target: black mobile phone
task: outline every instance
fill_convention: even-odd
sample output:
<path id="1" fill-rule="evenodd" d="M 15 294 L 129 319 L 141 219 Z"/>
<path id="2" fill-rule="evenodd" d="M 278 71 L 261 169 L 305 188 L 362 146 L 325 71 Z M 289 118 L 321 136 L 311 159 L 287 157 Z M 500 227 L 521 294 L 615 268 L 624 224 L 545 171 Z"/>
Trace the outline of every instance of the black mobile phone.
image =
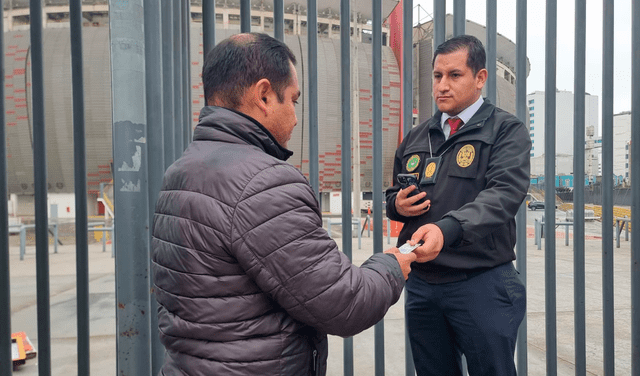
<path id="1" fill-rule="evenodd" d="M 397 177 L 398 182 L 403 189 L 413 185 L 417 188 L 410 193 L 409 193 L 408 197 L 411 197 L 421 192 L 419 183 L 417 177 L 413 174 L 398 174 Z M 425 198 L 419 200 L 414 204 L 421 204 L 425 202 Z"/>

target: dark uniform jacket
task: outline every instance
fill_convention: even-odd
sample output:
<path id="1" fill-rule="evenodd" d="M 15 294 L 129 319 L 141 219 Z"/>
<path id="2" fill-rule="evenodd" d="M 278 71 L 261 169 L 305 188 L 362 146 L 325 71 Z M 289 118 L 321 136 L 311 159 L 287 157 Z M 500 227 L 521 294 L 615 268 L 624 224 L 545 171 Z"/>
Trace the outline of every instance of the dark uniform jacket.
<path id="1" fill-rule="evenodd" d="M 402 272 L 394 255 L 376 254 L 359 267 L 353 265 L 324 230 L 316 196 L 301 172 L 284 161 L 293 153 L 281 147 L 260 124 L 242 114 L 218 107 L 207 107 L 202 110 L 200 123 L 195 129 L 194 140 L 181 157 L 166 172 L 154 215 L 152 268 L 159 311 L 160 338 L 167 351 L 161 374 L 166 376 L 257 375 L 326 375 L 327 334 L 351 336 L 375 324 L 398 299 L 404 285 Z"/>
<path id="2" fill-rule="evenodd" d="M 436 259 L 423 264 L 413 263 L 412 270 L 430 282 L 440 283 L 466 279 L 470 274 L 503 264 L 515 259 L 514 247 L 516 241 L 515 216 L 528 190 L 530 179 L 530 154 L 531 142 L 527 128 L 518 118 L 496 107 L 486 100 L 469 121 L 456 133 L 446 141 L 440 123 L 442 113 L 438 111 L 432 118 L 410 131 L 397 150 L 394 163 L 394 186 L 386 191 L 387 214 L 390 219 L 404 223 L 398 239 L 398 244 L 404 244 L 420 226 L 433 222 L 441 228 L 445 242 L 443 249 Z M 396 194 L 400 189 L 396 177 L 400 173 L 417 173 L 420 181 L 433 170 L 425 162 L 431 154 L 435 157 L 443 157 L 434 184 L 421 184 L 420 188 L 427 193 L 427 198 L 431 200 L 430 210 L 420 217 L 405 217 L 398 214 L 395 205 Z"/>

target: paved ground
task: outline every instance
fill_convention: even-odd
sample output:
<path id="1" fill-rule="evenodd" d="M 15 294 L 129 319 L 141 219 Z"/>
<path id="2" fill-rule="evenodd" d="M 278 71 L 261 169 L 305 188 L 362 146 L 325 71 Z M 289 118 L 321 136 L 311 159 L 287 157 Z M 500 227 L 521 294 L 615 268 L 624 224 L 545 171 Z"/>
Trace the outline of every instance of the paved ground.
<path id="1" fill-rule="evenodd" d="M 90 250 L 91 372 L 92 376 L 112 376 L 116 374 L 115 309 L 115 293 L 114 262 L 109 248 L 103 253 L 101 244 L 92 244 Z M 51 285 L 52 375 L 77 375 L 76 361 L 75 245 L 66 245 L 59 248 L 59 253 L 50 255 Z M 602 241 L 599 237 L 600 222 L 587 223 L 586 258 L 587 284 L 587 374 L 602 375 L 602 278 L 601 273 Z M 528 358 L 529 376 L 545 375 L 545 343 L 544 250 L 538 251 L 530 231 L 527 251 L 528 325 Z M 574 375 L 573 282 L 573 239 L 567 248 L 562 237 L 556 240 L 558 357 L 558 375 Z M 24 261 L 19 261 L 19 247 L 11 246 L 12 331 L 25 331 L 37 347 L 35 260 L 34 247 L 27 247 L 27 254 Z M 616 374 L 627 375 L 631 374 L 630 355 L 630 243 L 623 241 L 620 249 L 614 249 L 615 277 L 615 328 Z M 404 345 L 403 296 L 391 309 L 385 319 L 385 354 L 386 376 L 404 376 Z M 374 375 L 373 328 L 354 337 L 355 375 Z M 330 337 L 329 375 L 343 375 L 343 340 L 338 337 Z M 357 238 L 353 241 L 354 263 L 361 264 L 372 252 L 372 240 L 364 237 L 359 251 Z M 37 375 L 37 357 L 20 368 L 14 375 Z M 528 223 L 533 224 L 533 218 L 541 216 L 542 212 L 528 212 Z M 343 240 L 337 236 L 336 240 L 340 246 Z M 386 236 L 383 244 L 388 248 Z M 560 211 L 557 217 L 564 217 Z M 560 230 L 558 236 L 565 236 Z"/>

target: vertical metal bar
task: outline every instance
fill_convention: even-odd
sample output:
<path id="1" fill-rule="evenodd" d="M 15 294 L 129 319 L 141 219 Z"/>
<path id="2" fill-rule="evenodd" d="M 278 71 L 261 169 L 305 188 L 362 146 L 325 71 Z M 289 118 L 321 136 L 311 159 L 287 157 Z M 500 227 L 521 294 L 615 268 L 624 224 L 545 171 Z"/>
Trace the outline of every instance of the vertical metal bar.
<path id="1" fill-rule="evenodd" d="M 183 154 L 183 140 L 184 134 L 183 130 L 184 124 L 182 98 L 183 88 L 184 82 L 182 76 L 182 67 L 183 63 L 182 54 L 182 40 L 181 36 L 182 30 L 182 13 L 181 0 L 173 0 L 173 44 L 174 90 L 174 160 L 176 160 Z"/>
<path id="2" fill-rule="evenodd" d="M 544 225 L 547 232 L 545 239 L 545 295 L 546 327 L 546 343 L 547 349 L 546 353 L 547 375 L 552 376 L 557 375 L 557 354 L 556 269 L 555 202 L 555 185 L 556 121 L 556 71 L 557 19 L 557 0 L 548 0 L 546 10 L 546 38 L 545 49 L 546 53 L 545 70 L 545 169 L 545 216 Z"/>
<path id="3" fill-rule="evenodd" d="M 151 224 L 155 209 L 155 204 L 161 187 L 164 170 L 164 161 L 163 92 L 162 43 L 161 39 L 162 33 L 160 1 L 156 0 L 144 0 L 145 75 L 146 87 L 147 139 L 148 155 L 152 156 L 148 161 L 148 197 L 149 219 Z M 151 361 L 152 375 L 158 375 L 164 361 L 164 347 L 160 344 L 157 311 L 158 306 L 155 296 L 155 287 L 152 273 L 149 273 L 151 345 Z M 151 244 L 152 231 L 149 231 L 149 244 Z M 146 259 L 151 260 L 150 248 Z"/>
<path id="4" fill-rule="evenodd" d="M 614 332 L 614 292 L 613 227 L 613 116 L 614 42 L 614 0 L 603 0 L 603 36 L 602 113 L 602 208 L 602 224 L 603 312 L 603 339 L 604 375 L 614 375 L 615 371 Z"/>
<path id="5" fill-rule="evenodd" d="M 485 45 L 487 56 L 487 63 L 486 65 L 488 73 L 486 96 L 491 102 L 497 105 L 496 98 L 497 82 L 496 71 L 497 37 L 497 0 L 486 0 L 486 22 L 487 26 L 486 31 L 486 45 Z"/>
<path id="6" fill-rule="evenodd" d="M 189 51 L 189 31 L 191 18 L 189 1 L 182 1 L 182 49 L 181 54 L 183 62 L 182 71 L 182 104 L 183 108 L 182 112 L 183 118 L 183 124 L 182 128 L 183 134 L 183 140 L 182 151 L 184 151 L 189 144 L 191 139 L 191 106 L 190 93 L 191 89 L 190 78 L 191 65 Z"/>
<path id="7" fill-rule="evenodd" d="M 113 136 L 115 227 L 114 240 L 116 255 L 116 287 L 117 373 L 125 375 L 151 375 L 150 323 L 149 261 L 148 253 L 149 241 L 149 225 L 147 167 L 148 160 L 147 145 L 145 81 L 145 49 L 144 24 L 140 21 L 144 12 L 143 0 L 118 1 L 111 0 L 109 4 L 112 80 Z"/>
<path id="8" fill-rule="evenodd" d="M 208 53 L 215 45 L 215 33 L 216 23 L 215 4 L 215 0 L 203 0 L 202 4 L 203 16 L 203 60 Z"/>
<path id="9" fill-rule="evenodd" d="M 251 32 L 251 13 L 250 15 L 251 8 L 251 4 L 250 0 L 240 0 L 240 7 L 241 29 L 241 33 L 247 33 Z"/>
<path id="10" fill-rule="evenodd" d="M 0 326 L 0 374 L 5 375 L 12 375 L 11 325 L 10 274 L 9 239 L 8 202 L 7 203 L 8 191 L 7 143 L 6 133 L 5 114 L 5 103 L 3 99 L 0 103 L 0 199 L 0 242 L 0 322 L 4 324 Z M 5 98 L 4 85 L 4 73 L 0 78 L 0 98 Z M 0 51 L 4 51 L 4 32 L 0 37 Z M 4 54 L 0 54 L 0 69 L 4 72 Z M 0 17 L 0 30 L 4 30 L 4 17 Z M 3 5 L 4 1 L 0 0 L 0 9 L 4 9 Z"/>
<path id="11" fill-rule="evenodd" d="M 585 288 L 586 284 L 585 273 L 585 247 L 584 188 L 585 156 L 583 152 L 585 143 L 585 94 L 586 64 L 586 2 L 579 0 L 575 0 L 575 42 L 574 65 L 574 168 L 574 216 L 573 220 L 574 224 L 574 304 L 575 360 L 576 376 L 586 376 L 586 327 Z"/>
<path id="12" fill-rule="evenodd" d="M 51 357 L 49 275 L 47 189 L 47 175 L 44 88 L 42 38 L 43 11 L 41 0 L 30 0 L 30 20 L 32 86 L 33 120 L 33 148 L 34 170 L 35 217 L 37 288 L 38 352 L 38 369 L 40 375 L 51 375 Z M 6 196 L 1 199 L 6 200 Z"/>
<path id="13" fill-rule="evenodd" d="M 88 224 L 86 158 L 84 104 L 82 40 L 82 5 L 81 0 L 70 0 L 70 9 L 71 60 L 72 68 L 73 106 L 74 148 L 74 174 L 76 245 L 77 330 L 78 375 L 90 375 L 90 347 L 89 302 Z"/>
<path id="14" fill-rule="evenodd" d="M 382 114 L 382 0 L 372 0 L 372 23 L 373 41 L 372 48 L 373 52 L 372 61 L 372 97 L 373 147 L 373 202 L 372 206 L 374 231 L 373 238 L 373 253 L 381 253 L 383 249 L 383 219 L 382 212 L 383 194 L 382 179 L 383 163 L 382 159 L 383 149 Z M 380 376 L 384 375 L 385 365 L 384 357 L 385 353 L 384 340 L 384 320 L 381 320 L 374 328 L 375 375 Z"/>
<path id="15" fill-rule="evenodd" d="M 174 81 L 174 45 L 173 30 L 174 26 L 172 0 L 162 0 L 162 5 L 161 9 L 162 15 L 162 65 L 163 109 L 164 155 L 164 167 L 165 171 L 175 160 L 175 130 Z"/>
<path id="16" fill-rule="evenodd" d="M 640 375 L 640 242 L 640 226 L 637 221 L 632 229 L 631 244 L 631 337 L 631 375 Z M 632 0 L 632 90 L 631 151 L 631 160 L 635 165 L 640 159 L 640 116 L 640 0 Z M 637 168 L 631 172 L 632 196 L 631 218 L 640 218 L 640 172 Z"/>
<path id="17" fill-rule="evenodd" d="M 309 94 L 309 176 L 310 184 L 318 197 L 319 192 L 319 152 L 318 129 L 318 72 L 317 51 L 318 49 L 317 0 L 307 0 L 308 60 Z"/>
<path id="18" fill-rule="evenodd" d="M 281 41 L 284 41 L 284 0 L 274 0 L 274 34 L 275 38 Z"/>
<path id="19" fill-rule="evenodd" d="M 527 0 L 517 0 L 516 9 L 516 72 L 517 76 L 516 85 L 516 114 L 518 118 L 526 124 L 528 120 L 527 116 L 526 87 L 527 37 Z M 526 266 L 527 258 L 527 245 L 526 210 L 525 203 L 523 202 L 516 216 L 516 221 L 517 225 L 516 229 L 517 235 L 516 249 L 517 255 L 516 266 L 522 281 L 526 287 L 527 275 L 527 270 Z M 528 370 L 527 341 L 527 316 L 526 313 L 518 330 L 517 347 L 517 374 L 522 375 L 527 375 Z M 537 226 L 535 228 L 537 232 Z"/>
<path id="20" fill-rule="evenodd" d="M 342 119 L 341 148 L 342 222 L 343 243 L 342 244 L 343 251 L 350 260 L 352 259 L 352 215 L 351 198 L 352 194 L 351 169 L 351 90 L 350 86 L 351 80 L 351 54 L 350 35 L 351 30 L 350 13 L 350 0 L 341 0 L 340 7 L 340 36 L 341 40 L 340 44 L 341 58 L 341 97 Z M 354 372 L 353 355 L 353 337 L 344 338 L 344 376 L 352 376 Z"/>
<path id="21" fill-rule="evenodd" d="M 403 0 L 403 21 L 402 48 L 403 52 L 402 65 L 402 117 L 403 135 L 406 136 L 413 126 L 413 0 Z M 406 328 L 406 319 L 405 321 L 405 371 L 407 375 L 414 375 L 415 371 L 408 332 Z M 405 290 L 405 304 L 407 295 Z"/>
<path id="22" fill-rule="evenodd" d="M 454 16 L 453 25 L 453 32 L 454 36 L 462 35 L 466 33 L 466 0 L 454 0 L 453 6 L 454 10 L 453 12 Z"/>
<path id="23" fill-rule="evenodd" d="M 434 1 L 434 49 L 445 41 L 446 31 L 446 1 Z"/>
<path id="24" fill-rule="evenodd" d="M 402 100 L 403 106 L 402 110 L 403 128 L 403 133 L 405 137 L 412 128 L 413 118 L 413 53 L 413 0 L 403 0 L 403 44 L 402 48 L 403 54 L 402 65 Z"/>

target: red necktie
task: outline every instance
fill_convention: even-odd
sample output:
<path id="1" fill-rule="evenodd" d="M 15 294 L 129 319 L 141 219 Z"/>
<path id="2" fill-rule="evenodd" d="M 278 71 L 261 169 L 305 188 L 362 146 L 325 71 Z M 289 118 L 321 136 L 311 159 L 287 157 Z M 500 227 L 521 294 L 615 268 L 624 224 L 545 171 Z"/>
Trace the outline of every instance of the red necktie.
<path id="1" fill-rule="evenodd" d="M 461 119 L 456 117 L 454 118 L 448 118 L 447 121 L 449 122 L 450 128 L 450 132 L 449 137 L 450 137 L 456 133 L 462 124 L 463 123 Z"/>

